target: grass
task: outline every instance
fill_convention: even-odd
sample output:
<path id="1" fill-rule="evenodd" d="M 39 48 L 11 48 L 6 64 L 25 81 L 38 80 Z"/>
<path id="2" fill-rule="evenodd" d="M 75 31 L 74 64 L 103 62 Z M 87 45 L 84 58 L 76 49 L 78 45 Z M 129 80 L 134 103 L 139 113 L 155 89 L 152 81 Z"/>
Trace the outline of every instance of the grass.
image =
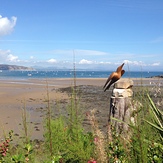
<path id="1" fill-rule="evenodd" d="M 76 88 L 76 82 L 74 79 L 74 87 L 72 87 L 72 93 L 70 97 L 69 103 L 67 106 L 67 115 L 58 114 L 57 118 L 53 118 L 53 112 L 59 110 L 58 107 L 52 109 L 48 85 L 47 82 L 47 98 L 45 101 L 47 105 L 46 110 L 46 114 L 44 118 L 44 141 L 39 143 L 30 141 L 28 121 L 28 116 L 25 103 L 22 112 L 22 120 L 23 128 L 22 133 L 23 139 L 16 144 L 12 143 L 14 138 L 12 130 L 0 144 L 0 162 L 7 163 L 28 163 L 26 162 L 35 163 L 109 163 L 149 163 L 161 163 L 163 159 L 163 118 L 163 112 L 157 106 L 150 95 L 150 91 L 143 87 L 135 92 L 133 100 L 137 102 L 138 104 L 133 115 L 134 119 L 134 123 L 127 124 L 130 129 L 130 138 L 126 140 L 123 134 L 118 134 L 115 128 L 110 123 L 108 126 L 108 131 L 106 134 L 100 130 L 96 115 L 96 111 L 93 110 L 84 117 L 82 113 L 82 107 L 78 98 L 78 91 Z M 91 125 L 91 129 L 89 132 L 84 130 L 83 123 L 83 117 L 88 119 Z M 161 98 L 160 93 L 159 95 L 159 101 Z"/>

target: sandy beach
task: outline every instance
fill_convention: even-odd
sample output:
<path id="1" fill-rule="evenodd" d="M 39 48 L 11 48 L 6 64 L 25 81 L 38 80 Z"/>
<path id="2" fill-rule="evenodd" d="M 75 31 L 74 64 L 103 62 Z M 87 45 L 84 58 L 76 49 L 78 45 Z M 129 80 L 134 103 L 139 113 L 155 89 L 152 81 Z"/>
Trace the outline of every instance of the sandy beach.
<path id="1" fill-rule="evenodd" d="M 8 131 L 13 130 L 16 137 L 21 137 L 22 129 L 22 111 L 25 106 L 27 112 L 31 138 L 34 139 L 43 139 L 43 121 L 45 116 L 45 112 L 47 96 L 48 91 L 52 107 L 56 107 L 56 101 L 60 102 L 63 113 L 64 113 L 70 97 L 69 96 L 70 88 L 74 83 L 73 79 L 63 78 L 61 79 L 58 78 L 54 79 L 39 79 L 17 80 L 6 80 L 0 79 L 0 111 L 1 109 L 0 116 L 0 138 L 3 138 L 4 134 L 8 134 Z M 109 105 L 109 99 L 111 90 L 104 93 L 102 89 L 106 79 L 100 78 L 96 79 L 92 78 L 81 78 L 76 80 L 76 85 L 82 90 L 81 97 L 82 108 L 84 108 L 83 112 L 93 109 L 98 109 L 98 117 L 103 128 L 107 122 L 107 118 Z M 163 82 L 163 79 L 143 78 L 144 79 L 137 78 L 139 79 L 132 79 L 134 82 L 134 86 L 145 85 L 150 85 L 155 82 Z M 58 114 L 58 109 L 54 110 L 56 116 Z M 87 120 L 85 120 L 83 125 L 87 125 Z"/>

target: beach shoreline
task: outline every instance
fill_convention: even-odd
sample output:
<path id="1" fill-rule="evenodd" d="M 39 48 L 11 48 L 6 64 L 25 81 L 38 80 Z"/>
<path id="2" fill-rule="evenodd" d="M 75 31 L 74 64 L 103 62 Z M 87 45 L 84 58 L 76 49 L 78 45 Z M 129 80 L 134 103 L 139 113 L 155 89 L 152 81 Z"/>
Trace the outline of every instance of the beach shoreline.
<path id="1" fill-rule="evenodd" d="M 48 79 L 28 79 L 24 80 L 18 79 L 0 79 L 0 102 L 1 106 L 0 108 L 1 112 L 0 117 L 0 128 L 1 126 L 0 134 L 0 138 L 2 138 L 5 130 L 6 135 L 10 130 L 13 130 L 15 134 L 19 137 L 22 129 L 23 128 L 22 123 L 22 110 L 25 106 L 29 115 L 29 121 L 28 123 L 32 126 L 30 130 L 32 140 L 33 139 L 43 139 L 43 126 L 42 122 L 44 121 L 44 112 L 42 108 L 46 108 L 47 91 L 49 94 L 53 106 L 56 100 L 68 101 L 69 99 L 67 92 L 63 91 L 57 91 L 62 88 L 72 87 L 74 84 L 74 78 L 50 78 Z M 106 81 L 106 78 L 75 78 L 75 82 L 77 86 L 91 86 L 86 88 L 89 89 L 93 92 L 94 89 L 99 88 L 95 92 L 96 94 L 100 93 L 99 97 L 100 96 L 104 96 L 105 100 L 103 103 L 97 103 L 95 108 L 106 103 L 103 107 L 107 107 L 109 98 L 111 91 L 104 93 L 102 89 L 103 86 Z M 134 86 L 145 85 L 152 85 L 152 83 L 157 82 L 163 83 L 163 79 L 157 78 L 131 78 L 134 82 Z M 100 113 L 102 114 L 98 116 L 106 116 L 107 109 L 105 113 Z M 90 94 L 92 102 L 95 94 Z M 106 117 L 104 118 L 106 121 Z"/>

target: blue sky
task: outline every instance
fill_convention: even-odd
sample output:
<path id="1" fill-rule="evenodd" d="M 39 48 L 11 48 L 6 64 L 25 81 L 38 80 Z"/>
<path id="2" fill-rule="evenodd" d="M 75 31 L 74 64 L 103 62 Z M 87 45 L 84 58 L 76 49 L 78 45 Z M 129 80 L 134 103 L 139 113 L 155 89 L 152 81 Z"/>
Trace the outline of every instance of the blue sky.
<path id="1" fill-rule="evenodd" d="M 0 64 L 12 64 L 30 66 L 55 67 L 63 68 L 61 67 L 73 68 L 73 56 L 75 55 L 76 68 L 113 70 L 124 61 L 125 63 L 126 69 L 142 71 L 143 70 L 147 71 L 158 70 L 163 71 L 163 0 L 57 0 L 0 0 Z"/>

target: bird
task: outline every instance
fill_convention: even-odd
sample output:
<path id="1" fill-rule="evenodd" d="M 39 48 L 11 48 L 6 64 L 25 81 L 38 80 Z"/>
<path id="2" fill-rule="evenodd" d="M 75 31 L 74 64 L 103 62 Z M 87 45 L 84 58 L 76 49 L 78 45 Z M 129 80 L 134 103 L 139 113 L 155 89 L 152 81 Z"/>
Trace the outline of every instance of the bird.
<path id="1" fill-rule="evenodd" d="M 122 70 L 122 69 L 124 65 L 124 62 L 122 65 L 117 68 L 116 72 L 113 72 L 108 78 L 103 88 L 104 90 L 104 92 L 109 89 L 111 85 L 120 79 L 121 77 L 125 72 L 125 70 Z"/>

